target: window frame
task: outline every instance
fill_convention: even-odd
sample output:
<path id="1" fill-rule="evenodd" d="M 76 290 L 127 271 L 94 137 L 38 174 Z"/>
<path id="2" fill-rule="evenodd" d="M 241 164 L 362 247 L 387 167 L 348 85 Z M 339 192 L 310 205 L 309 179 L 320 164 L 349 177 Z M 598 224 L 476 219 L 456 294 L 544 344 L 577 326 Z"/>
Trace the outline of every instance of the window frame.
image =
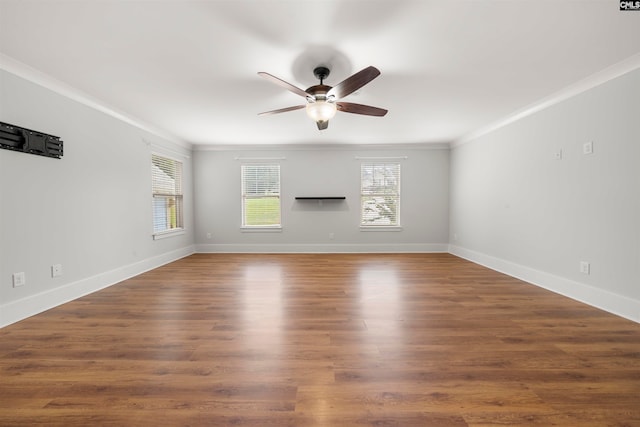
<path id="1" fill-rule="evenodd" d="M 184 184 L 184 163 L 180 160 L 162 153 L 154 153 L 151 153 L 151 198 L 152 220 L 152 235 L 154 240 L 185 234 L 184 221 L 184 194 L 183 190 Z M 160 199 L 173 199 L 175 204 L 175 211 L 173 214 L 175 217 L 175 226 L 171 226 L 161 229 L 157 227 L 157 218 L 158 206 L 155 202 Z M 173 164 L 177 169 L 176 174 L 178 179 L 171 177 L 161 169 L 156 162 L 156 158 L 168 163 Z M 166 175 L 167 178 L 175 180 L 172 188 L 166 187 L 167 183 L 158 181 L 161 177 L 156 168 Z M 171 217 L 172 213 L 166 213 L 167 217 Z M 162 185 L 166 185 L 164 189 L 159 189 Z M 170 218 L 167 222 L 172 220 Z"/>
<path id="2" fill-rule="evenodd" d="M 280 231 L 282 228 L 282 192 L 281 169 L 281 164 L 272 162 L 254 162 L 250 163 L 244 163 L 240 165 L 241 189 L 241 231 Z M 252 194 L 254 195 L 247 194 L 246 187 L 247 183 L 245 171 L 249 168 L 254 167 L 262 167 L 277 168 L 277 193 Z M 247 200 L 257 199 L 272 198 L 277 200 L 277 224 L 247 224 Z"/>
<path id="3" fill-rule="evenodd" d="M 368 161 L 360 163 L 360 206 L 359 223 L 361 231 L 398 231 L 402 229 L 401 222 L 401 163 L 397 161 Z M 365 214 L 365 199 L 370 199 L 374 197 L 387 197 L 391 196 L 395 198 L 395 221 L 388 224 L 377 224 L 366 221 Z M 396 183 L 395 188 L 392 188 L 393 191 L 370 192 L 369 188 L 365 186 L 365 172 L 366 168 L 373 169 L 377 168 L 384 168 L 393 167 L 395 170 L 391 176 L 395 175 Z"/>

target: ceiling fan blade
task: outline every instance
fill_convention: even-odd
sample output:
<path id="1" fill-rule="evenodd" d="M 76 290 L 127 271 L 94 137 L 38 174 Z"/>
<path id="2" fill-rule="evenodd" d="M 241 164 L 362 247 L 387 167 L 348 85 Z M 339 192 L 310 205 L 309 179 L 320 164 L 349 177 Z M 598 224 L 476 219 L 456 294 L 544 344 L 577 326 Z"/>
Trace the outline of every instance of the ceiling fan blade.
<path id="1" fill-rule="evenodd" d="M 357 114 L 375 116 L 383 116 L 387 114 L 388 110 L 376 107 L 365 105 L 353 103 L 345 102 L 337 102 L 336 105 L 338 111 Z"/>
<path id="2" fill-rule="evenodd" d="M 268 73 L 264 72 L 258 72 L 258 75 L 296 94 L 306 98 L 310 96 L 310 94 L 299 88 L 283 80 Z"/>
<path id="3" fill-rule="evenodd" d="M 380 71 L 376 68 L 372 66 L 366 68 L 349 77 L 328 91 L 327 97 L 333 96 L 339 99 L 343 98 L 359 89 L 380 75 Z"/>
<path id="4" fill-rule="evenodd" d="M 316 123 L 319 130 L 323 130 L 328 128 L 329 121 L 328 120 L 322 121 L 323 120 L 318 120 Z"/>
<path id="5" fill-rule="evenodd" d="M 300 106 L 295 106 L 283 108 L 280 109 L 263 112 L 258 114 L 259 116 L 266 115 L 270 115 L 275 114 L 302 109 L 306 107 L 305 105 L 298 105 Z"/>

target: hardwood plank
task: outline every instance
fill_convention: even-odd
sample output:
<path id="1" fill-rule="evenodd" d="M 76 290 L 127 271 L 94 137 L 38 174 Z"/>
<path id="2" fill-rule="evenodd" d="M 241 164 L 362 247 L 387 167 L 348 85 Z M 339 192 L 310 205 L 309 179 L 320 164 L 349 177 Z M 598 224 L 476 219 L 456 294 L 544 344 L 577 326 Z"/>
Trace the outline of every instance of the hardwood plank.
<path id="1" fill-rule="evenodd" d="M 640 425 L 640 325 L 612 315 L 447 254 L 195 254 L 0 330 L 0 425 L 23 426 L 140 426 L 215 425 L 266 426 L 357 426 Z"/>

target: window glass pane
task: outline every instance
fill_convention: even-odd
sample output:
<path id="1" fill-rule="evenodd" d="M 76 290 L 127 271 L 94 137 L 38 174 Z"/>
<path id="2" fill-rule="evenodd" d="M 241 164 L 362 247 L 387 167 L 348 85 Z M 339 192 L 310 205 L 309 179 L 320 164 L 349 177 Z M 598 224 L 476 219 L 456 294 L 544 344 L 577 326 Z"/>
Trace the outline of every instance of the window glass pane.
<path id="1" fill-rule="evenodd" d="M 258 197 L 256 198 L 247 198 L 245 201 L 245 225 L 278 225 L 280 222 L 280 211 L 279 198 L 275 197 Z"/>

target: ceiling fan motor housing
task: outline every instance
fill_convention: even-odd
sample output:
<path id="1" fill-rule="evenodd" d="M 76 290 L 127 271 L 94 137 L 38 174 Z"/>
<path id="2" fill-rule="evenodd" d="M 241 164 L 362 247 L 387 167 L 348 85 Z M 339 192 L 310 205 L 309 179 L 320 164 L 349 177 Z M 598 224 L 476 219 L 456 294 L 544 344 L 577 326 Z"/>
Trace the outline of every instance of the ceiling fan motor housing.
<path id="1" fill-rule="evenodd" d="M 333 87 L 326 85 L 320 85 L 315 85 L 307 88 L 305 92 L 307 92 L 313 98 L 317 101 L 323 101 L 327 100 L 327 95 L 328 91 Z"/>

